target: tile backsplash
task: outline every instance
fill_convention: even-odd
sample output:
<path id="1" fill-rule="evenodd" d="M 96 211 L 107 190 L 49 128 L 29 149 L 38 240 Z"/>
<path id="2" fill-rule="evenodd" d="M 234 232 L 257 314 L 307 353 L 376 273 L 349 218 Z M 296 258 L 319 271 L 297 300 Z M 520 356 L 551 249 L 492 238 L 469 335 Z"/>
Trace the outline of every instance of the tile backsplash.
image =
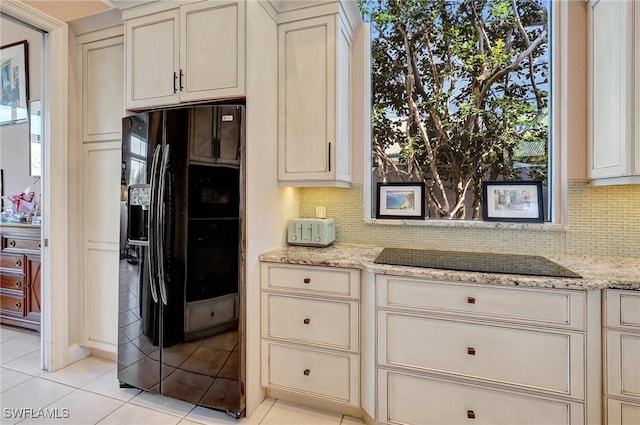
<path id="1" fill-rule="evenodd" d="M 530 228 L 504 226 L 500 227 L 404 226 L 364 222 L 363 209 L 363 186 L 355 186 L 349 189 L 327 188 L 300 188 L 300 216 L 313 218 L 316 206 L 327 206 L 327 217 L 335 218 L 337 229 L 337 242 L 399 247 L 432 248 L 430 249 L 500 252 L 543 255 L 580 255 L 640 257 L 640 185 L 627 185 L 600 187 L 591 187 L 587 181 L 570 181 L 568 189 L 568 216 L 566 225 L 559 230 L 556 225 L 547 229 L 540 225 L 535 225 Z"/>

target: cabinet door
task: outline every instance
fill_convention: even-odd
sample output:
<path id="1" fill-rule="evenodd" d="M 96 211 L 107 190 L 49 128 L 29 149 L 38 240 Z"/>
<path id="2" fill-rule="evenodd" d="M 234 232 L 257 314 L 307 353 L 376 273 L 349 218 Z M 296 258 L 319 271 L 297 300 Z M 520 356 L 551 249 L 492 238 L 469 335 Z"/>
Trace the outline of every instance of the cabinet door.
<path id="1" fill-rule="evenodd" d="M 83 44 L 81 48 L 82 96 L 82 106 L 81 110 L 83 126 L 82 142 L 92 142 L 119 139 L 122 133 L 121 118 L 125 115 L 123 98 L 124 76 L 122 69 L 124 54 L 124 36 L 120 36 Z"/>
<path id="2" fill-rule="evenodd" d="M 336 15 L 322 17 L 286 23 L 279 26 L 279 146 L 279 180 L 285 183 L 299 181 L 327 181 L 335 178 L 335 164 L 330 163 L 335 152 L 336 116 L 335 94 L 336 90 Z"/>
<path id="3" fill-rule="evenodd" d="M 244 96 L 244 26 L 245 6 L 244 2 L 230 1 L 218 1 L 214 2 L 200 2 L 180 7 L 180 101 L 189 101 Z"/>
<path id="4" fill-rule="evenodd" d="M 40 323 L 41 301 L 40 297 L 41 291 L 41 263 L 39 257 L 28 256 L 27 259 L 26 279 L 28 284 L 25 288 L 25 302 L 26 304 L 24 312 L 26 318 L 33 321 L 38 324 Z"/>
<path id="5" fill-rule="evenodd" d="M 178 8 L 160 13 L 127 20 L 125 24 L 126 50 L 126 77 L 127 109 L 134 109 L 178 103 L 179 97 L 178 34 Z"/>
<path id="6" fill-rule="evenodd" d="M 630 174 L 629 166 L 631 159 L 630 140 L 633 135 L 631 126 L 632 118 L 631 112 L 632 86 L 631 74 L 632 66 L 632 36 L 631 23 L 633 2 L 602 0 L 593 4 L 591 12 L 591 84 L 592 88 L 591 117 L 590 178 L 620 177 Z"/>

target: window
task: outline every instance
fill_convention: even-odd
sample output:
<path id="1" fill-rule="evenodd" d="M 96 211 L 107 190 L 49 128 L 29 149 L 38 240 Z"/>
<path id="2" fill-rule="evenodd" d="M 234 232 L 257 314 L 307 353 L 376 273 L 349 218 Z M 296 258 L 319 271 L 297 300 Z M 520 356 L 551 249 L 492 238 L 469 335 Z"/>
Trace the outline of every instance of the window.
<path id="1" fill-rule="evenodd" d="M 444 219 L 482 219 L 482 182 L 501 180 L 541 180 L 544 185 L 545 218 L 549 221 L 551 180 L 550 71 L 550 1 L 542 0 L 358 0 L 364 19 L 371 23 L 372 91 L 372 201 L 376 203 L 375 182 L 425 182 L 426 217 Z"/>

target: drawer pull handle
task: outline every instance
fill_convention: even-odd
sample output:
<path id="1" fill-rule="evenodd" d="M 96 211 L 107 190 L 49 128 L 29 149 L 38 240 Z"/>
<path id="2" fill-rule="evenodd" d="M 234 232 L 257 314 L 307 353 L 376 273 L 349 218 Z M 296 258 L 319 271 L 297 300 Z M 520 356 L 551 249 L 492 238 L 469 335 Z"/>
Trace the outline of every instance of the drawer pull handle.
<path id="1" fill-rule="evenodd" d="M 310 371 L 309 369 L 305 369 L 303 372 L 303 373 L 305 376 L 309 376 L 310 375 Z"/>
<path id="2" fill-rule="evenodd" d="M 15 305 L 16 309 L 20 309 L 22 306 L 20 302 L 16 302 Z"/>
<path id="3" fill-rule="evenodd" d="M 476 303 L 476 299 L 473 297 L 467 297 L 467 303 L 470 304 L 474 304 Z"/>
<path id="4" fill-rule="evenodd" d="M 11 247 L 15 247 L 16 243 L 16 241 L 14 240 L 10 240 L 9 242 L 9 246 Z"/>
<path id="5" fill-rule="evenodd" d="M 38 245 L 38 249 L 41 249 L 41 242 L 39 242 Z"/>
<path id="6" fill-rule="evenodd" d="M 472 355 L 475 356 L 476 352 L 475 348 L 469 347 L 467 349 L 467 353 L 468 355 Z"/>
<path id="7" fill-rule="evenodd" d="M 467 413 L 467 418 L 471 419 L 475 419 L 476 417 L 476 416 L 473 410 L 468 410 Z"/>
<path id="8" fill-rule="evenodd" d="M 22 262 L 20 259 L 18 261 L 17 259 L 15 263 L 17 267 L 21 267 L 22 266 Z"/>
<path id="9" fill-rule="evenodd" d="M 304 280 L 303 280 L 305 284 L 309 284 L 311 281 L 311 279 L 309 278 L 304 278 Z"/>
<path id="10" fill-rule="evenodd" d="M 22 282 L 20 280 L 16 280 L 18 281 L 15 281 L 15 285 L 18 289 L 19 288 L 22 286 Z"/>
<path id="11" fill-rule="evenodd" d="M 308 324 L 306 325 L 310 324 L 310 318 L 305 318 L 303 322 L 305 323 L 303 324 Z"/>

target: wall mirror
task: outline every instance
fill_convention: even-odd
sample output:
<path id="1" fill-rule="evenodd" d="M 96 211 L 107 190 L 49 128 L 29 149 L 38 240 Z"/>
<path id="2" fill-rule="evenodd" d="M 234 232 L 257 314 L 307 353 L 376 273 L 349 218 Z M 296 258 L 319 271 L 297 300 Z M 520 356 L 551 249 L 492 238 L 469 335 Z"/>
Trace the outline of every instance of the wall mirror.
<path id="1" fill-rule="evenodd" d="M 41 100 L 35 100 L 30 102 L 29 107 L 30 113 L 30 117 L 29 121 L 30 125 L 30 176 L 38 177 L 41 176 L 42 168 L 42 121 Z"/>

